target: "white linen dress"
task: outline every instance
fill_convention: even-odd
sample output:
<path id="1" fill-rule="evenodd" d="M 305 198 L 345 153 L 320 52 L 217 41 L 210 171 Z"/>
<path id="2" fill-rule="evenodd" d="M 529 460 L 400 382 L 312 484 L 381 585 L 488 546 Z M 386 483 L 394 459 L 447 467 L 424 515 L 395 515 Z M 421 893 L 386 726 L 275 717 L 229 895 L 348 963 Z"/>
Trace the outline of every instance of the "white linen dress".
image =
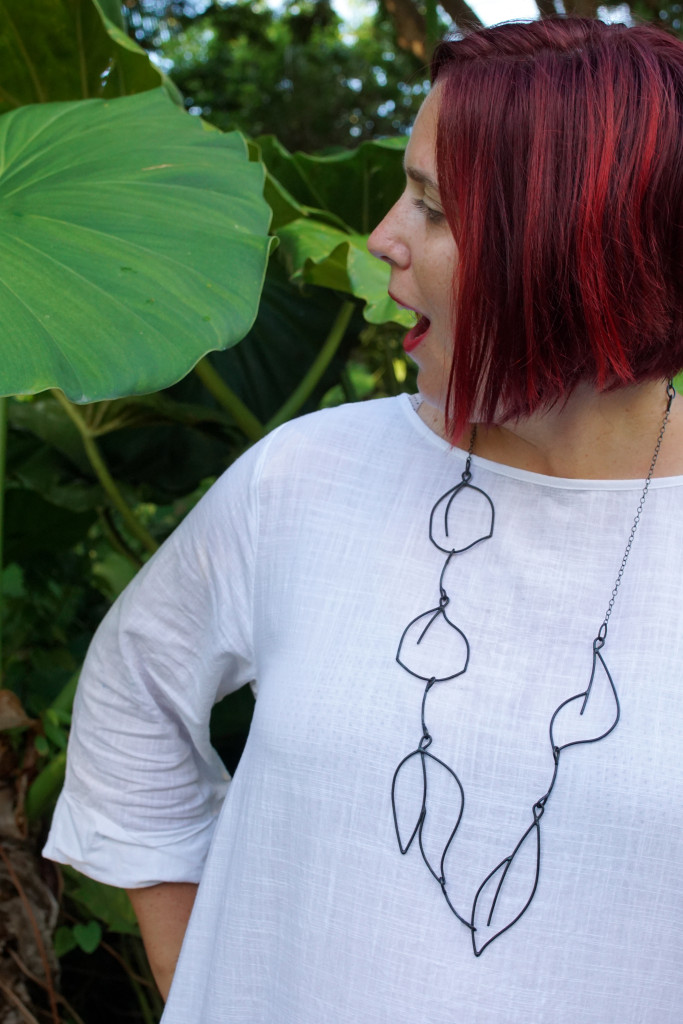
<path id="1" fill-rule="evenodd" d="M 411 619 L 438 606 L 443 554 L 429 541 L 429 512 L 441 495 L 460 481 L 466 456 L 429 431 L 404 396 L 312 414 L 276 430 L 231 467 L 136 578 L 105 619 L 90 650 L 77 696 L 67 777 L 44 854 L 111 884 L 133 888 L 165 881 L 202 881 L 163 1020 L 167 1024 L 678 1024 L 683 1017 L 683 478 L 654 478 L 611 620 L 603 654 L 620 700 L 621 720 L 605 740 L 563 750 L 554 789 L 542 817 L 540 875 L 534 899 L 521 918 L 475 958 L 470 930 L 453 915 L 414 842 L 404 857 L 399 850 L 390 797 L 397 764 L 419 745 L 424 684 L 395 660 L 400 636 Z M 593 639 L 602 622 L 644 483 L 549 478 L 473 457 L 471 482 L 491 496 L 496 512 L 493 536 L 453 559 L 444 577 L 450 619 L 468 636 L 471 650 L 467 673 L 433 687 L 424 706 L 434 754 L 454 769 L 466 795 L 461 824 L 444 860 L 450 899 L 467 919 L 481 882 L 513 849 L 533 820 L 532 806 L 547 790 L 555 767 L 547 726 L 558 704 L 588 687 Z M 208 743 L 208 718 L 214 701 L 254 679 L 258 685 L 256 711 L 245 751 L 232 782 Z M 445 844 L 458 809 L 450 779 L 437 772 L 430 784 L 425 846 Z M 501 893 L 500 922 L 515 915 L 528 894 L 535 854 L 527 843 Z M 419 815 L 419 793 L 408 780 L 399 814 L 409 835 Z M 481 504 L 463 502 L 457 529 L 478 531 Z M 449 660 L 453 630 L 433 635 L 434 658 Z M 611 698 L 602 677 L 595 708 Z"/>

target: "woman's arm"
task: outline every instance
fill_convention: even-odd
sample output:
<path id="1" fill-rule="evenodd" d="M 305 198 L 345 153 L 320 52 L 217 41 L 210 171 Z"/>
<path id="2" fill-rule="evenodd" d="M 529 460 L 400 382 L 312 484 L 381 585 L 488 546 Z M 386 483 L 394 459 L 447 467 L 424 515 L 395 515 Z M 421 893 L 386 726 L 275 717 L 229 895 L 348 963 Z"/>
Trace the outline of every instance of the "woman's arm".
<path id="1" fill-rule="evenodd" d="M 137 890 L 198 882 L 230 776 L 210 743 L 210 716 L 215 701 L 256 677 L 252 635 L 252 598 L 259 454 L 254 447 L 215 484 L 125 590 L 98 629 L 85 661 L 75 700 L 65 784 L 54 816 L 44 855 L 109 885 Z M 144 908 L 140 912 L 151 961 L 164 971 Z M 176 909 L 186 906 L 179 933 L 183 932 L 192 900 L 184 899 Z"/>
<path id="2" fill-rule="evenodd" d="M 198 885 L 191 883 L 163 883 L 154 886 L 127 890 L 139 923 L 144 944 L 152 972 L 163 999 L 167 999 L 188 921 L 192 910 Z"/>

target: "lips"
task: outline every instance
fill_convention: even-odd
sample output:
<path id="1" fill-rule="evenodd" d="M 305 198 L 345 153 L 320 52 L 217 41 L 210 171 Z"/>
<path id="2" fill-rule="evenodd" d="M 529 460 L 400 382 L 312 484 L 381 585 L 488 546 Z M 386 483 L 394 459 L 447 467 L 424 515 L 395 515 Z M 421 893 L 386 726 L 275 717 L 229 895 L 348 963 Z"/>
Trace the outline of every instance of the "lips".
<path id="1" fill-rule="evenodd" d="M 407 354 L 411 352 L 420 344 L 430 328 L 431 320 L 424 314 L 403 302 L 390 292 L 389 293 L 390 297 L 400 306 L 413 312 L 418 318 L 417 322 L 413 328 L 407 333 L 403 341 L 403 345 L 404 349 Z"/>

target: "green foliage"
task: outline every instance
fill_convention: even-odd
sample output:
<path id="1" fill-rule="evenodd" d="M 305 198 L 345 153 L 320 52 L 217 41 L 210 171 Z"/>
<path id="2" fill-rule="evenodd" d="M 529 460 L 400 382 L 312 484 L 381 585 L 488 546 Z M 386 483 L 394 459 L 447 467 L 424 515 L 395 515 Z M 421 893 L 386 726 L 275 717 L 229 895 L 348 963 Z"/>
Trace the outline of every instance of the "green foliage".
<path id="1" fill-rule="evenodd" d="M 410 313 L 397 307 L 387 294 L 388 280 L 388 267 L 381 264 L 368 253 L 364 236 L 350 235 L 315 221 L 296 221 L 280 230 L 281 253 L 290 271 L 292 280 L 301 280 L 311 284 L 327 287 L 358 296 L 366 301 L 364 316 L 370 323 L 382 323 L 392 320 L 408 327 L 412 321 Z"/>
<path id="2" fill-rule="evenodd" d="M 79 905 L 93 918 L 105 925 L 111 932 L 136 935 L 140 933 L 129 898 L 124 890 L 100 883 L 86 877 L 66 866 L 63 870 L 67 897 Z"/>
<path id="3" fill-rule="evenodd" d="M 271 135 L 256 139 L 256 153 L 265 164 L 274 181 L 287 191 L 287 195 L 306 210 L 326 211 L 335 224 L 343 229 L 368 234 L 387 212 L 402 190 L 404 181 L 403 156 L 407 138 L 396 138 L 366 142 L 351 150 L 343 150 L 324 155 L 288 151 L 280 140 Z"/>
<path id="4" fill-rule="evenodd" d="M 186 116 L 159 90 L 107 102 L 96 100 L 25 107 L 0 118 L 0 259 L 3 265 L 0 312 L 5 328 L 0 346 L 3 361 L 2 394 L 17 394 L 59 387 L 75 402 L 153 391 L 182 377 L 207 350 L 236 343 L 248 331 L 256 312 L 268 251 L 267 229 L 270 213 L 262 198 L 263 171 L 248 160 L 242 137 L 203 131 L 200 123 Z"/>
<path id="5" fill-rule="evenodd" d="M 175 26 L 183 25 L 184 31 L 164 39 L 161 31 L 149 41 L 172 65 L 170 75 L 186 97 L 186 104 L 223 130 L 237 128 L 252 136 L 274 133 L 288 148 L 313 151 L 406 131 L 426 91 L 426 68 L 410 53 L 397 49 L 393 24 L 379 4 L 376 15 L 350 37 L 342 31 L 340 21 L 327 0 L 288 2 L 276 11 L 266 3 L 244 1 L 223 6 L 215 3 L 198 16 L 175 19 Z M 152 4 L 137 5 L 153 21 Z"/>
<path id="6" fill-rule="evenodd" d="M 0 41 L 0 96 L 11 110 L 0 119 L 0 311 L 4 325 L 0 382 L 9 427 L 5 469 L 0 429 L 0 474 L 5 492 L 2 573 L 3 686 L 16 693 L 28 715 L 11 738 L 24 814 L 34 829 L 43 830 L 64 779 L 68 730 L 76 681 L 90 637 L 107 608 L 155 548 L 247 444 L 290 416 L 344 400 L 395 393 L 412 379 L 399 343 L 404 315 L 386 296 L 387 270 L 364 250 L 367 231 L 395 201 L 402 186 L 402 144 L 383 142 L 320 157 L 291 152 L 271 137 L 252 142 L 213 130 L 182 112 L 159 87 L 160 74 L 122 32 L 114 0 L 41 1 L 43 21 L 12 0 L 0 8 L 9 31 Z M 67 869 L 63 912 L 54 945 L 66 965 L 83 955 L 94 965 L 102 955 L 120 962 L 144 1020 L 155 1020 L 154 990 L 145 983 L 137 929 L 126 895 Z M 246 688 L 215 708 L 211 735 L 229 767 L 236 767 L 254 702 Z M 267 230 L 271 211 L 281 245 L 270 258 Z M 287 31 L 305 32 L 293 15 Z"/>
<path id="7" fill-rule="evenodd" d="M 102 927 L 97 921 L 91 920 L 86 923 L 80 922 L 72 927 L 62 926 L 57 928 L 54 938 L 54 946 L 57 956 L 61 957 L 75 948 L 78 947 L 88 954 L 93 953 L 98 947 L 102 938 Z"/>
<path id="8" fill-rule="evenodd" d="M 273 136 L 257 139 L 253 148 L 266 165 L 269 177 L 279 187 L 270 189 L 274 202 L 276 232 L 280 243 L 278 254 L 292 282 L 300 282 L 346 293 L 365 301 L 363 315 L 368 322 L 376 324 L 391 322 L 407 327 L 412 323 L 411 315 L 397 306 L 388 296 L 389 267 L 371 256 L 367 249 L 367 234 L 386 214 L 402 189 L 404 139 L 365 142 L 356 149 L 323 156 L 291 153 Z"/>
<path id="9" fill-rule="evenodd" d="M 0 114 L 24 104 L 85 98 L 109 98 L 156 88 L 163 83 L 176 100 L 180 99 L 178 92 L 159 70 L 152 65 L 144 52 L 125 34 L 118 0 L 24 0 L 3 0 L 0 11 Z"/>

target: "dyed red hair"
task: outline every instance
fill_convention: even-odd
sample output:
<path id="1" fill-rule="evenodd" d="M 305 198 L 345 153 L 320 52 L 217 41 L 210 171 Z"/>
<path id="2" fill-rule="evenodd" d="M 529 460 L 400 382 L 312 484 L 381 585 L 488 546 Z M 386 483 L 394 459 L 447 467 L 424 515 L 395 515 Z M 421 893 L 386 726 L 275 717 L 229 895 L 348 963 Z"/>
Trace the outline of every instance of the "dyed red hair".
<path id="1" fill-rule="evenodd" d="M 430 72 L 441 93 L 437 147 L 437 166 L 441 200 L 460 254 L 454 291 L 455 336 L 447 405 L 448 432 L 457 437 L 470 420 L 497 421 L 530 414 L 565 398 L 580 380 L 602 389 L 672 376 L 683 368 L 683 43 L 655 27 L 611 25 L 583 18 L 552 18 L 532 23 L 508 23 L 470 33 L 461 40 L 442 42 L 435 51 Z"/>

